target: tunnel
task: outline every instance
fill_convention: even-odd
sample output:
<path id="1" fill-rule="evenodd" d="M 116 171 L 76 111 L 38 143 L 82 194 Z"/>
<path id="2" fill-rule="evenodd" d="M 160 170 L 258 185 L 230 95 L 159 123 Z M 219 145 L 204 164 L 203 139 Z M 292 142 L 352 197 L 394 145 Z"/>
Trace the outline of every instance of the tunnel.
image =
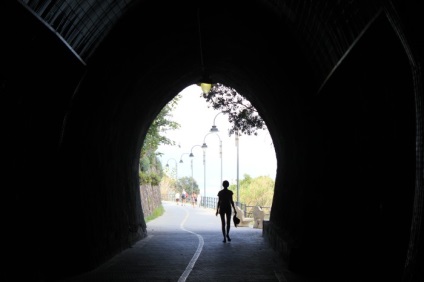
<path id="1" fill-rule="evenodd" d="M 162 108 L 187 86 L 198 83 L 205 68 L 212 80 L 234 88 L 251 102 L 266 123 L 274 144 L 277 162 L 277 170 L 271 216 L 264 226 L 264 236 L 295 272 L 320 274 L 324 268 L 343 273 L 372 273 L 373 281 L 424 281 L 423 261 L 423 92 L 422 88 L 423 22 L 417 1 L 299 1 L 281 0 L 181 1 L 174 3 L 147 1 L 51 1 L 16 0 L 1 2 L 1 45 L 0 88 L 3 99 L 3 157 L 2 235 L 4 268 L 2 281 L 50 281 L 93 269 L 147 236 L 139 191 L 138 158 L 147 130 Z M 199 50 L 199 27 L 201 31 L 201 56 Z"/>

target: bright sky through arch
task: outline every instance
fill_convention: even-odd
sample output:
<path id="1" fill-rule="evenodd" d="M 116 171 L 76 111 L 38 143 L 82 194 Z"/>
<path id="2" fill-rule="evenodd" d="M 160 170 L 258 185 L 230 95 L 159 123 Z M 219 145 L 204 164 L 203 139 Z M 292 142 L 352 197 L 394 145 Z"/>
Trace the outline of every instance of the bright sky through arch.
<path id="1" fill-rule="evenodd" d="M 209 107 L 205 99 L 200 97 L 201 91 L 200 86 L 192 85 L 180 92 L 181 98 L 176 108 L 172 114 L 172 119 L 182 125 L 179 129 L 166 132 L 166 136 L 172 140 L 176 141 L 179 146 L 169 146 L 161 145 L 157 151 L 163 153 L 160 159 L 164 168 L 168 162 L 170 169 L 175 170 L 176 162 L 178 166 L 178 178 L 192 175 L 191 168 L 191 159 L 189 155 L 192 149 L 193 156 L 193 176 L 199 186 L 202 196 L 204 189 L 204 183 L 206 178 L 206 196 L 216 196 L 221 187 L 221 161 L 219 151 L 220 139 L 222 143 L 222 179 L 227 180 L 232 184 L 236 184 L 237 174 L 237 148 L 235 144 L 235 135 L 229 137 L 228 130 L 230 126 L 227 115 L 221 113 Z M 240 180 L 244 178 L 244 174 L 248 174 L 253 178 L 260 176 L 268 176 L 275 180 L 277 166 L 274 147 L 269 132 L 265 130 L 258 130 L 258 135 L 241 135 L 239 142 L 239 176 Z M 204 176 L 203 153 L 201 146 L 205 141 L 208 147 L 206 151 L 206 177 Z M 213 124 L 214 119 L 219 132 L 215 134 L 208 134 Z M 183 163 L 179 163 L 182 155 Z"/>

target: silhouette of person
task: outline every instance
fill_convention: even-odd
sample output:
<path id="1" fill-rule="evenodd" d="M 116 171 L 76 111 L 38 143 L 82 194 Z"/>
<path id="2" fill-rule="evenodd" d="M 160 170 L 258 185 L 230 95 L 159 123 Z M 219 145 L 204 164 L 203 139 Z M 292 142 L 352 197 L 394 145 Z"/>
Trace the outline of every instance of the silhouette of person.
<path id="1" fill-rule="evenodd" d="M 233 192 L 230 190 L 228 190 L 229 182 L 225 179 L 222 184 L 224 188 L 218 192 L 218 201 L 217 205 L 216 216 L 220 214 L 222 229 L 222 233 L 224 238 L 223 241 L 225 244 L 227 240 L 231 241 L 229 234 L 231 221 L 231 207 L 233 208 L 235 215 L 237 214 L 234 203 L 233 198 Z"/>

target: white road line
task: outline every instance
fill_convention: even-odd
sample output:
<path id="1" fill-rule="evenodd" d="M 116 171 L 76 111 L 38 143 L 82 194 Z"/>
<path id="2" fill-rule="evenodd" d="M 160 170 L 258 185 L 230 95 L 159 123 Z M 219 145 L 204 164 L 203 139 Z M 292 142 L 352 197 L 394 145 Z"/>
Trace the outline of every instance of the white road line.
<path id="1" fill-rule="evenodd" d="M 180 277 L 178 281 L 178 282 L 182 282 L 186 281 L 186 280 L 189 275 L 202 251 L 204 243 L 204 240 L 202 236 L 198 234 L 184 228 L 184 224 L 190 215 L 186 209 L 186 215 L 180 225 L 180 228 L 185 231 L 196 235 L 198 237 L 199 241 L 197 249 L 191 260 L 187 266 L 184 272 Z"/>

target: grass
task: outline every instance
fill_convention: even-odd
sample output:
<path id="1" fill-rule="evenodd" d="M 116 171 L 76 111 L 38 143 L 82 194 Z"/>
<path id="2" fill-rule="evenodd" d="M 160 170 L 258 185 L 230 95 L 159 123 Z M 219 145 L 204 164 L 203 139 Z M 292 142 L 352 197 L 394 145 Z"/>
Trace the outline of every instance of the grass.
<path id="1" fill-rule="evenodd" d="M 159 217 L 163 215 L 164 211 L 165 211 L 162 205 L 161 205 L 155 209 L 152 213 L 152 214 L 146 217 L 145 220 L 146 223 Z"/>

